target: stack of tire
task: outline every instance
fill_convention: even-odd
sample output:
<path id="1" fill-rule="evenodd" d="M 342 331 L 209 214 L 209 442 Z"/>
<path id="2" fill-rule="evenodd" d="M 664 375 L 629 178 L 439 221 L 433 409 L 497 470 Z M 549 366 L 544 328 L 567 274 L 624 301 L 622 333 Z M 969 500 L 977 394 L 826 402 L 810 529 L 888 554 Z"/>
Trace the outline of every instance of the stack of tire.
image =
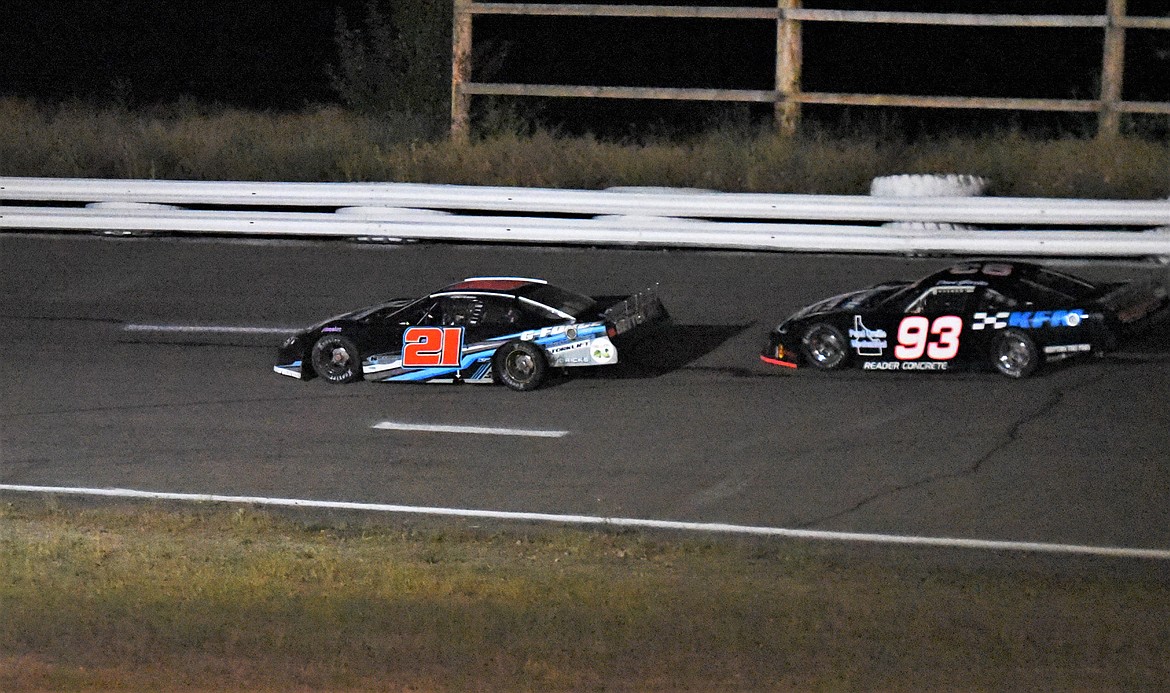
<path id="1" fill-rule="evenodd" d="M 877 177 L 871 182 L 870 195 L 875 197 L 894 198 L 971 197 L 984 196 L 989 184 L 987 179 L 979 176 L 962 174 L 906 174 Z M 972 230 L 978 228 L 970 225 L 945 222 L 919 222 L 894 221 L 883 224 L 884 228 L 925 231 Z"/>

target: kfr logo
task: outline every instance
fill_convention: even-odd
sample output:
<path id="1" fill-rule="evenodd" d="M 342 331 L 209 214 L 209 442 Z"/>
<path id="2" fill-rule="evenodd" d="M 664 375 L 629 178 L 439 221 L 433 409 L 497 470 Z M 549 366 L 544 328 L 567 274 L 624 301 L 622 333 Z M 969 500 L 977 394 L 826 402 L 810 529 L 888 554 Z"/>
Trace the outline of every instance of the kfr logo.
<path id="1" fill-rule="evenodd" d="M 1076 327 L 1089 316 L 1081 309 L 1066 310 L 1025 312 L 1012 312 L 1008 319 L 1008 326 L 1026 329 L 1033 329 L 1045 327 Z"/>

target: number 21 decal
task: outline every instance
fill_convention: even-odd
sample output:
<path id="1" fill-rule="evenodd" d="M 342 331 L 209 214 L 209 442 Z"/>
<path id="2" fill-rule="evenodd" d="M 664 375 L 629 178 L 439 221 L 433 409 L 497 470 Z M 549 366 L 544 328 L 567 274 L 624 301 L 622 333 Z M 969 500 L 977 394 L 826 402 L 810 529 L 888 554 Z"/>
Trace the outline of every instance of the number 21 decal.
<path id="1" fill-rule="evenodd" d="M 406 368 L 447 367 L 457 367 L 461 365 L 461 355 L 463 343 L 463 327 L 443 327 L 417 326 L 408 328 L 403 334 L 402 366 Z"/>
<path id="2" fill-rule="evenodd" d="M 895 356 L 900 360 L 908 361 L 920 359 L 924 354 L 932 360 L 945 361 L 955 358 L 959 348 L 959 338 L 962 328 L 962 319 L 957 316 L 950 315 L 937 318 L 932 323 L 924 316 L 911 316 L 903 319 L 898 328 L 898 344 L 895 348 Z M 929 341 L 930 335 L 937 336 L 937 341 Z"/>

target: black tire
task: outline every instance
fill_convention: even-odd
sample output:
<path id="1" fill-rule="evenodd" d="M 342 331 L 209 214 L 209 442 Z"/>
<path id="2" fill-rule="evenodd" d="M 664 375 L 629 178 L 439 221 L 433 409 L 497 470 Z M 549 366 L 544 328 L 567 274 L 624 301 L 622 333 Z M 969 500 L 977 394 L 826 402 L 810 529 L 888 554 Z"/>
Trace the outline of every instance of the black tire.
<path id="1" fill-rule="evenodd" d="M 1018 378 L 1023 378 L 1032 374 L 1040 366 L 1040 354 L 1032 339 L 1022 331 L 1009 329 L 1002 332 L 995 339 L 992 346 L 991 357 L 992 364 L 996 370 L 1007 377 Z"/>
<path id="2" fill-rule="evenodd" d="M 801 345 L 805 361 L 814 367 L 824 370 L 831 370 L 844 366 L 848 361 L 849 352 L 848 342 L 843 334 L 836 328 L 828 324 L 818 323 L 810 327 L 805 333 L 801 341 Z"/>
<path id="3" fill-rule="evenodd" d="M 494 380 L 514 390 L 521 391 L 530 391 L 540 386 L 547 376 L 549 369 L 548 363 L 543 351 L 537 346 L 529 342 L 516 340 L 508 342 L 499 348 L 493 358 L 492 365 Z"/>
<path id="4" fill-rule="evenodd" d="M 311 350 L 311 364 L 316 374 L 327 382 L 338 384 L 353 382 L 362 379 L 361 356 L 356 346 L 349 338 L 336 333 L 322 335 L 316 342 Z"/>

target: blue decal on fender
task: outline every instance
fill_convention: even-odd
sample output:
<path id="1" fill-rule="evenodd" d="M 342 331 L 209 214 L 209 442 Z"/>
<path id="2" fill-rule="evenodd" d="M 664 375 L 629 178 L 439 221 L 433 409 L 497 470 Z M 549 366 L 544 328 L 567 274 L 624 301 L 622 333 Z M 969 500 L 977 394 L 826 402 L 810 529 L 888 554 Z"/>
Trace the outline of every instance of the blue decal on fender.
<path id="1" fill-rule="evenodd" d="M 1032 329 L 1044 327 L 1075 327 L 1088 317 L 1087 313 L 1081 309 L 1026 312 L 1011 312 L 1008 318 L 1008 326 L 1027 329 Z"/>

